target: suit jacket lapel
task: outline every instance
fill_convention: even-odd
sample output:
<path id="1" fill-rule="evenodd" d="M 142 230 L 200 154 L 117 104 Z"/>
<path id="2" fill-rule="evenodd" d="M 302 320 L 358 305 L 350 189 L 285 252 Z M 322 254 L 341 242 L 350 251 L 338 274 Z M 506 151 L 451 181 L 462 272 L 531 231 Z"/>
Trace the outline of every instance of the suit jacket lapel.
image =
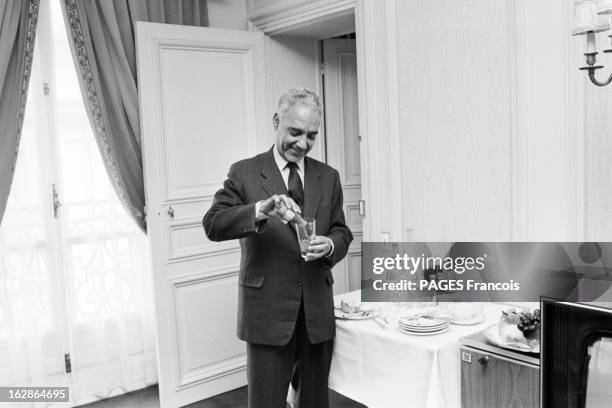
<path id="1" fill-rule="evenodd" d="M 260 173 L 264 179 L 262 183 L 262 187 L 270 197 L 275 194 L 288 194 L 287 189 L 282 178 L 282 176 L 274 159 L 272 148 L 267 153 Z"/>
<path id="2" fill-rule="evenodd" d="M 305 217 L 315 217 L 318 207 L 322 191 L 320 182 L 321 176 L 317 168 L 307 156 L 305 162 L 305 176 L 304 207 L 303 211 Z M 263 178 L 262 187 L 269 197 L 274 194 L 288 194 L 288 192 L 274 158 L 272 149 L 270 149 L 266 155 L 262 168 L 260 172 Z"/>
<path id="3" fill-rule="evenodd" d="M 309 217 L 315 217 L 318 207 L 321 195 L 321 177 L 317 165 L 316 167 L 310 158 L 306 157 L 305 162 L 305 184 L 304 201 L 305 199 L 304 208 L 304 216 Z"/>

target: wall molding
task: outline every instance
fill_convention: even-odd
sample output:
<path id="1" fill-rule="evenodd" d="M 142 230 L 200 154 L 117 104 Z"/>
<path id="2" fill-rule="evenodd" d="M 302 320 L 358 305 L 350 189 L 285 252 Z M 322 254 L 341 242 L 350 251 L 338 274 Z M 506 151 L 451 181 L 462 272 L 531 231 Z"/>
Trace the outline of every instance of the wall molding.
<path id="1" fill-rule="evenodd" d="M 392 241 L 401 241 L 404 224 L 402 207 L 400 158 L 396 152 L 400 151 L 398 126 L 399 120 L 397 98 L 392 93 L 397 91 L 397 66 L 396 57 L 397 31 L 395 18 L 389 19 L 394 7 L 393 1 L 385 0 L 383 3 L 361 0 L 355 12 L 357 37 L 360 125 L 362 140 L 362 193 L 366 201 L 366 215 L 364 219 L 364 239 L 368 241 L 382 241 L 384 233 Z"/>
<path id="2" fill-rule="evenodd" d="M 571 196 L 575 197 L 575 218 L 576 222 L 574 236 L 577 241 L 587 241 L 588 226 L 586 202 L 587 198 L 586 191 L 587 184 L 586 173 L 586 162 L 585 158 L 586 150 L 585 123 L 585 95 L 584 90 L 585 82 L 583 76 L 584 72 L 577 69 L 584 64 L 583 51 L 576 46 L 577 38 L 569 35 L 570 29 L 573 25 L 574 7 L 573 2 L 567 2 L 564 7 L 565 19 L 564 24 L 565 32 L 569 33 L 565 37 L 565 48 L 567 64 L 566 69 L 566 75 L 568 87 L 566 98 L 567 103 L 565 119 L 568 132 L 569 151 L 575 151 L 572 173 L 575 178 L 575 184 Z M 572 135 L 576 135 L 574 139 L 570 139 Z"/>

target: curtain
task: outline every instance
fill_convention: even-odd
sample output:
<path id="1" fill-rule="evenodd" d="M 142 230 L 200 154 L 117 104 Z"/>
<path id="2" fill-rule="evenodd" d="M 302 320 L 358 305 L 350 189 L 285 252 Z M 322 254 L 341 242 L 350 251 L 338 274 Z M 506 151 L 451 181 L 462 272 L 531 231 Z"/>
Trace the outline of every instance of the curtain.
<path id="1" fill-rule="evenodd" d="M 70 386 L 71 404 L 31 403 L 17 404 L 22 408 L 65 407 L 84 404 L 143 388 L 157 383 L 154 309 L 151 267 L 146 238 L 120 202 L 109 179 L 82 99 L 78 77 L 72 57 L 61 4 L 58 0 L 39 0 L 36 43 L 33 55 L 30 82 L 17 161 L 3 222 L 0 226 L 0 386 Z M 61 205 L 54 213 L 51 191 L 56 191 Z M 70 362 L 71 373 L 67 375 L 65 359 Z"/>
<path id="2" fill-rule="evenodd" d="M 27 95 L 38 13 L 38 0 L 1 0 L 0 5 L 0 101 L 0 128 L 2 132 L 0 139 L 0 222 L 2 221 L 13 177 Z"/>
<path id="3" fill-rule="evenodd" d="M 82 94 L 91 124 L 109 176 L 121 201 L 141 229 L 146 232 L 144 187 L 139 118 L 135 41 L 135 21 L 142 21 L 201 26 L 208 24 L 206 0 L 108 0 L 102 1 L 80 0 L 64 0 L 64 12 L 74 60 L 79 76 Z"/>

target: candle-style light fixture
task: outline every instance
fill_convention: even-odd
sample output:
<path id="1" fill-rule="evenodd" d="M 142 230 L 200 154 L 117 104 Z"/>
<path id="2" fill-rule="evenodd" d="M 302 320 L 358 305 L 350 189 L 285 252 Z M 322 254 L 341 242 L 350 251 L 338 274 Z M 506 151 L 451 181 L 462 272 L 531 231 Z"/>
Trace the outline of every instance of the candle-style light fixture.
<path id="1" fill-rule="evenodd" d="M 575 23 L 572 31 L 572 35 L 586 35 L 586 51 L 585 53 L 587 65 L 578 69 L 588 71 L 588 75 L 592 83 L 598 86 L 606 86 L 612 82 L 612 73 L 607 80 L 602 82 L 596 79 L 595 76 L 597 70 L 604 67 L 601 65 L 596 65 L 597 48 L 596 43 L 596 33 L 606 31 L 610 29 L 612 21 L 612 0 L 575 0 Z M 611 43 L 611 47 L 602 51 L 605 53 L 612 53 L 612 35 L 610 35 Z"/>

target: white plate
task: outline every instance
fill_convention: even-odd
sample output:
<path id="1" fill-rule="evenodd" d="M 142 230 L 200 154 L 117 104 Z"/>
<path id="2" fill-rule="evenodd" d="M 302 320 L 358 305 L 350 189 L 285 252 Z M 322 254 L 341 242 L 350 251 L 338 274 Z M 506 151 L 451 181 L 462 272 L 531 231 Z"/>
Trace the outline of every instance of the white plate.
<path id="1" fill-rule="evenodd" d="M 344 312 L 340 309 L 335 308 L 334 311 L 335 317 L 339 319 L 350 320 L 362 320 L 369 319 L 375 317 L 379 315 L 381 311 L 380 309 L 366 310 L 354 313 L 348 313 Z"/>
<path id="2" fill-rule="evenodd" d="M 400 327 L 399 329 L 402 333 L 419 336 L 427 336 L 431 335 L 440 334 L 447 332 L 449 329 L 448 327 L 444 328 L 445 329 L 429 332 L 419 332 L 409 331 L 405 330 Z"/>
<path id="3" fill-rule="evenodd" d="M 503 348 L 529 353 L 540 353 L 540 347 L 539 343 L 535 348 L 533 348 L 526 344 L 522 343 L 507 343 L 499 336 L 498 327 L 497 325 L 493 325 L 488 328 L 484 333 L 485 337 L 491 342 L 496 345 Z"/>
<path id="4" fill-rule="evenodd" d="M 426 334 L 431 334 L 443 332 L 447 330 L 448 328 L 449 327 L 445 327 L 440 329 L 423 331 L 419 330 L 412 330 L 406 329 L 399 327 L 399 330 L 406 333 Z"/>
<path id="5" fill-rule="evenodd" d="M 422 328 L 426 328 L 441 327 L 447 324 L 445 321 L 439 320 L 432 318 L 425 317 L 407 318 L 403 317 L 398 320 L 398 323 L 406 327 Z"/>
<path id="6" fill-rule="evenodd" d="M 476 325 L 482 323 L 485 319 L 484 313 L 474 318 L 466 320 L 450 320 L 450 323 L 456 325 Z"/>
<path id="7" fill-rule="evenodd" d="M 398 322 L 398 326 L 402 328 L 403 329 L 413 331 L 431 331 L 440 330 L 445 328 L 449 326 L 448 325 L 447 323 L 441 325 L 430 327 L 418 327 L 405 325 L 401 323 Z"/>

